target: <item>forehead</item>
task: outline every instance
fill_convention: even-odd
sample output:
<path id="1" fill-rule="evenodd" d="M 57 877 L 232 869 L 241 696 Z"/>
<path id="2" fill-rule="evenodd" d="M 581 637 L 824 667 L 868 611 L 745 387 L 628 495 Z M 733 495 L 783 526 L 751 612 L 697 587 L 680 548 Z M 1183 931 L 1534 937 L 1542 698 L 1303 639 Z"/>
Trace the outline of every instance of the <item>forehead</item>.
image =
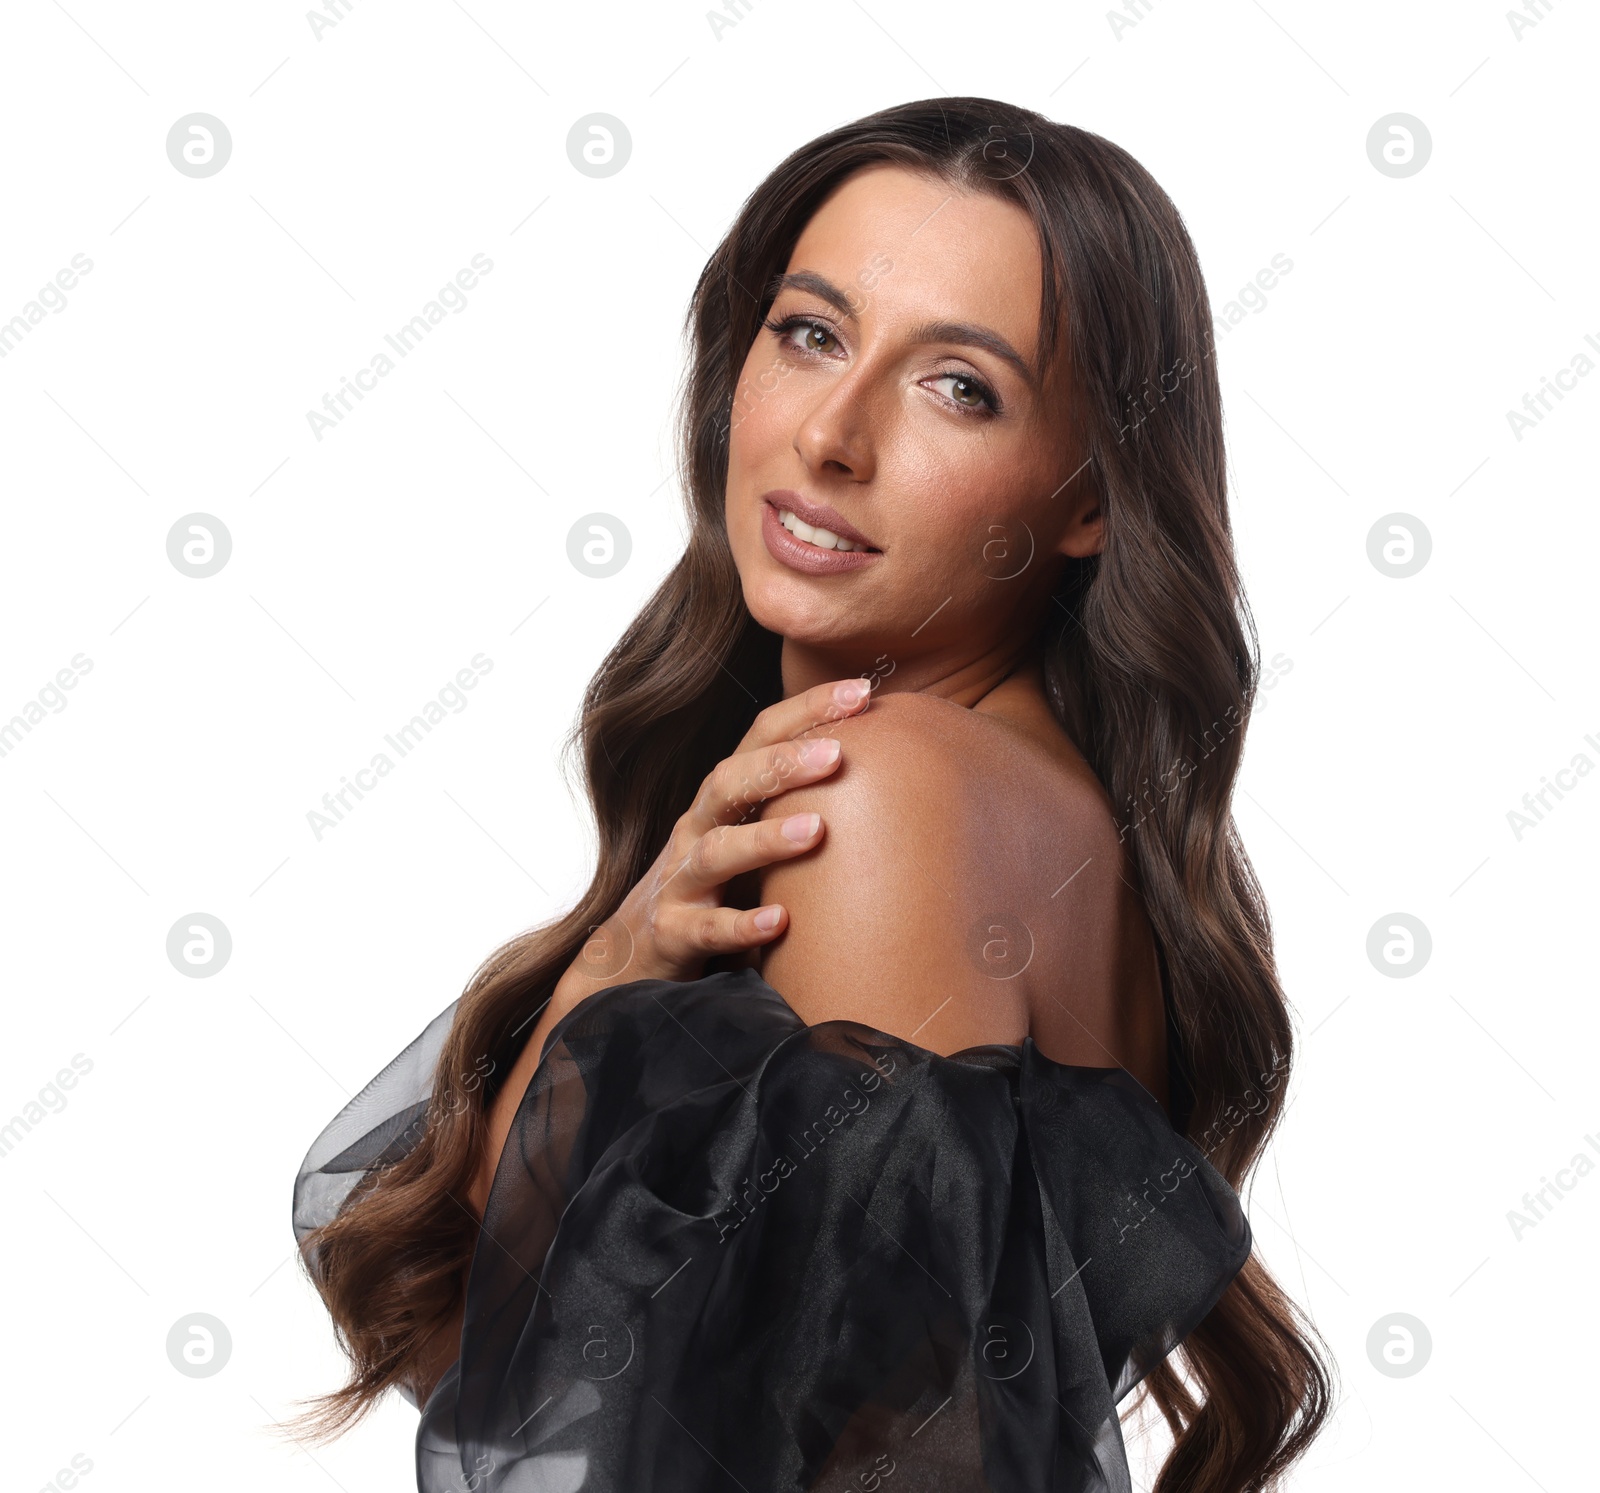
<path id="1" fill-rule="evenodd" d="M 989 194 L 963 191 L 946 182 L 897 165 L 877 164 L 856 172 L 837 187 L 807 223 L 791 255 L 787 271 L 808 270 L 822 275 L 867 307 L 861 315 L 882 322 L 937 319 L 975 322 L 998 332 L 1031 362 L 1036 344 L 1041 300 L 1042 261 L 1034 222 L 1018 204 Z"/>

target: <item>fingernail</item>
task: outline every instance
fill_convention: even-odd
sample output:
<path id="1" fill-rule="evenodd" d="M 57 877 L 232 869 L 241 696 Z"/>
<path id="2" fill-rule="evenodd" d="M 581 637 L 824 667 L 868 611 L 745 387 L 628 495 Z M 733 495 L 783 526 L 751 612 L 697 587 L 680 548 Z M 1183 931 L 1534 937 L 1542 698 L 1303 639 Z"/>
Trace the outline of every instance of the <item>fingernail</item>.
<path id="1" fill-rule="evenodd" d="M 806 766 L 815 768 L 828 766 L 837 758 L 840 748 L 839 740 L 831 738 L 824 738 L 804 743 L 799 750 L 800 758 Z"/>
<path id="2" fill-rule="evenodd" d="M 780 909 L 774 906 L 763 909 L 756 913 L 754 920 L 757 927 L 763 931 L 769 931 L 776 926 L 780 918 Z"/>
<path id="3" fill-rule="evenodd" d="M 836 685 L 833 693 L 836 703 L 844 707 L 850 707 L 856 704 L 870 692 L 870 681 L 865 678 L 856 680 Z"/>
<path id="4" fill-rule="evenodd" d="M 805 813 L 792 816 L 783 822 L 781 829 L 784 836 L 797 843 L 804 842 L 814 835 L 820 823 L 820 815 L 816 813 Z"/>

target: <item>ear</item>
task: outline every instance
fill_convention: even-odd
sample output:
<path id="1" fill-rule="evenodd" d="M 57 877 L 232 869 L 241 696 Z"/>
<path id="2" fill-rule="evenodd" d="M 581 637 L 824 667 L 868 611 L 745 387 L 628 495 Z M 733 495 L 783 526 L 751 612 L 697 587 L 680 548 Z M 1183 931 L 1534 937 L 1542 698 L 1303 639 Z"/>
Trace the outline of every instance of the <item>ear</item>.
<path id="1" fill-rule="evenodd" d="M 1103 509 L 1098 496 L 1088 487 L 1070 504 L 1066 528 L 1055 552 L 1073 558 L 1084 558 L 1101 553 L 1104 545 Z"/>

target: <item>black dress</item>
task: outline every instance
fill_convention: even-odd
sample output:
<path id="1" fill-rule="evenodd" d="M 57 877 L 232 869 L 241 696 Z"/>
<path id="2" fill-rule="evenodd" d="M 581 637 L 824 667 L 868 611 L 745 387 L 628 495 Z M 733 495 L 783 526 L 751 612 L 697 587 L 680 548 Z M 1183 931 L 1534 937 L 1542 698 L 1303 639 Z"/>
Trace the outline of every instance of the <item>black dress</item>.
<path id="1" fill-rule="evenodd" d="M 471 1268 L 458 1358 L 423 1405 L 416 1449 L 420 1493 L 703 1493 L 817 1490 L 1106 1493 L 1131 1487 L 1115 1405 L 1205 1316 L 1249 1255 L 1251 1234 L 1236 1194 L 1126 1071 L 1056 1065 L 1032 1044 L 979 1046 L 945 1058 L 851 1021 L 807 1025 L 752 968 L 684 982 L 638 980 L 591 996 L 554 1027 L 501 1155 Z M 296 1237 L 331 1218 L 367 1169 L 400 1156 L 419 1132 L 450 1006 L 333 1121 L 311 1149 L 295 1182 Z"/>

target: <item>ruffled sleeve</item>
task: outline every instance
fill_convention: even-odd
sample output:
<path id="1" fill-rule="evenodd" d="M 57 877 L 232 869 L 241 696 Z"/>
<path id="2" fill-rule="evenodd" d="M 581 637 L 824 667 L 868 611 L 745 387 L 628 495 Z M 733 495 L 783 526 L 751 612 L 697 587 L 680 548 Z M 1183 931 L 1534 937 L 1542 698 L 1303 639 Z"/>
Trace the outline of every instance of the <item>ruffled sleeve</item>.
<path id="1" fill-rule="evenodd" d="M 331 1221 L 364 1174 L 374 1166 L 389 1165 L 418 1139 L 431 1093 L 436 1063 L 453 1023 L 457 1003 L 450 1004 L 323 1129 L 302 1162 L 294 1183 L 292 1223 L 297 1242 L 303 1242 L 312 1230 Z"/>
<path id="2" fill-rule="evenodd" d="M 805 1023 L 753 969 L 684 982 L 640 981 L 606 990 L 575 1009 L 553 1030 L 501 1156 L 470 1273 L 459 1358 L 424 1406 L 416 1447 L 420 1493 L 581 1489 L 610 1493 L 702 1493 L 706 1490 L 1052 1490 L 1103 1493 L 1131 1488 L 1115 1405 L 1208 1311 L 1249 1255 L 1250 1233 L 1236 1195 L 1126 1072 L 1055 1065 L 1029 1041 L 940 1056 L 854 1022 Z M 389 1097 L 380 1126 L 345 1144 L 301 1183 L 322 1208 L 337 1190 L 332 1160 L 359 1168 L 406 1109 Z"/>
<path id="3" fill-rule="evenodd" d="M 458 1002 L 452 1002 L 323 1129 L 302 1162 L 293 1185 L 292 1228 L 301 1248 L 310 1232 L 332 1220 L 369 1169 L 390 1165 L 408 1151 L 423 1132 L 437 1060 L 453 1024 Z M 415 1406 L 415 1398 L 403 1388 L 400 1393 Z M 314 1263 L 314 1246 L 308 1263 Z"/>

